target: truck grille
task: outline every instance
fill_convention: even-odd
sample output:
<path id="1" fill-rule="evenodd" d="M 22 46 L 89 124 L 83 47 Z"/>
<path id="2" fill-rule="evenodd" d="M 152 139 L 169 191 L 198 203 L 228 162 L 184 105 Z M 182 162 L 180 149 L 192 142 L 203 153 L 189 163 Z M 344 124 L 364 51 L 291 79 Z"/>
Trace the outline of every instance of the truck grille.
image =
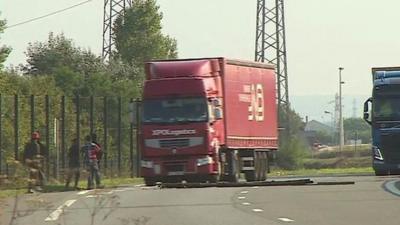
<path id="1" fill-rule="evenodd" d="M 165 169 L 169 172 L 183 172 L 184 170 L 184 165 L 182 164 L 168 164 L 170 165 L 165 165 Z"/>
<path id="2" fill-rule="evenodd" d="M 165 149 L 178 148 L 184 148 L 198 146 L 204 144 L 204 138 L 202 137 L 187 137 L 185 138 L 175 138 L 155 139 L 146 139 L 145 141 L 145 145 L 146 147 L 157 148 Z"/>
<path id="3" fill-rule="evenodd" d="M 165 139 L 163 140 L 159 140 L 160 147 L 163 148 L 176 148 L 189 147 L 189 139 Z"/>
<path id="4" fill-rule="evenodd" d="M 399 164 L 400 162 L 400 134 L 382 134 L 382 142 L 381 151 L 383 155 L 383 157 L 386 163 L 392 163 Z"/>

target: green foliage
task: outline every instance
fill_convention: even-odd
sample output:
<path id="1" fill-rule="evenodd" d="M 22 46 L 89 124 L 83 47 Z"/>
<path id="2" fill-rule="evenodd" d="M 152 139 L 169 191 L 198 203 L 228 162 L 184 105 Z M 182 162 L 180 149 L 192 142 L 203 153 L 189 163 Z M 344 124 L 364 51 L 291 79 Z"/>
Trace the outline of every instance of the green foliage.
<path id="1" fill-rule="evenodd" d="M 360 175 L 360 174 L 371 175 L 374 173 L 372 167 L 368 166 L 369 167 L 353 168 L 340 168 L 318 169 L 310 169 L 290 170 L 291 171 L 285 170 L 276 170 L 272 171 L 271 176 L 314 176 L 318 175 L 319 176 L 323 175 L 325 176 L 343 174 L 347 175 L 351 174 Z"/>
<path id="2" fill-rule="evenodd" d="M 303 132 L 305 124 L 300 117 L 295 111 L 290 109 L 288 112 L 283 111 L 285 110 L 280 110 L 280 118 L 286 118 L 287 113 L 289 118 L 290 123 L 289 132 L 286 130 L 282 130 L 279 137 L 280 141 L 279 150 L 277 156 L 277 163 L 279 167 L 286 169 L 294 169 L 301 168 L 303 164 L 303 161 L 306 157 L 309 151 L 309 150 L 306 144 L 306 141 L 303 137 Z M 289 122 L 283 119 L 279 126 L 282 127 L 288 127 L 287 124 Z"/>
<path id="3" fill-rule="evenodd" d="M 307 150 L 306 152 L 307 147 L 305 146 L 303 141 L 302 141 L 297 137 L 293 137 L 287 141 L 281 142 L 280 149 L 278 152 L 277 157 L 277 163 L 280 168 L 287 169 L 291 170 L 294 169 L 302 168 L 303 164 L 303 160 L 305 159 L 307 155 Z"/>
<path id="4" fill-rule="evenodd" d="M 361 118 L 347 118 L 349 119 L 344 119 L 344 123 L 345 139 L 348 140 L 357 138 L 362 140 L 362 143 L 371 143 L 371 127 Z"/>
<path id="5" fill-rule="evenodd" d="M 16 69 L 0 72 L 0 90 L 2 102 L 2 145 L 0 149 L 5 157 L 14 158 L 15 124 L 14 95 L 18 95 L 19 118 L 18 122 L 19 134 L 19 152 L 22 152 L 24 143 L 30 139 L 31 123 L 31 111 L 30 96 L 35 95 L 35 117 L 34 128 L 40 131 L 44 135 L 50 137 L 50 157 L 55 157 L 56 145 L 54 138 L 56 134 L 56 122 L 61 122 L 61 96 L 65 96 L 65 137 L 67 142 L 76 136 L 77 102 L 76 95 L 80 95 L 80 134 L 82 138 L 89 133 L 90 96 L 94 96 L 94 128 L 99 137 L 99 141 L 101 144 L 106 122 L 108 127 L 108 143 L 107 147 L 108 157 L 113 157 L 117 154 L 118 138 L 119 132 L 117 128 L 121 125 L 121 136 L 122 162 L 128 164 L 129 151 L 129 111 L 128 102 L 140 96 L 144 78 L 143 62 L 152 59 L 177 58 L 177 45 L 174 39 L 161 33 L 161 23 L 162 15 L 154 0 L 139 0 L 133 2 L 133 7 L 127 10 L 125 18 L 118 18 L 115 38 L 117 42 L 117 51 L 109 62 L 103 63 L 102 59 L 88 50 L 75 46 L 74 41 L 61 34 L 50 33 L 47 41 L 30 43 L 26 51 L 27 61 L 21 68 L 23 75 L 22 77 Z M 50 120 L 49 125 L 50 133 L 46 135 L 46 111 L 46 95 L 50 96 Z M 119 99 L 121 99 L 121 124 L 118 117 Z M 4 27 L 4 21 L 0 21 L 0 34 Z M 0 54 L 0 68 L 2 64 L 2 57 L 6 58 L 6 54 Z M 107 110 L 107 118 L 103 114 L 105 106 Z M 108 96 L 105 102 L 104 96 Z M 66 143 L 67 147 L 71 143 Z"/>
<path id="6" fill-rule="evenodd" d="M 63 34 L 57 35 L 50 33 L 47 42 L 40 42 L 30 43 L 26 52 L 28 64 L 24 66 L 23 71 L 29 75 L 51 75 L 61 68 L 67 68 L 76 73 L 87 76 L 92 73 L 99 72 L 102 68 L 101 58 L 88 51 L 75 46 L 72 40 L 65 37 Z"/>
<path id="7" fill-rule="evenodd" d="M 142 68 L 143 62 L 154 59 L 162 59 L 177 58 L 177 41 L 167 35 L 163 35 L 161 31 L 162 27 L 161 25 L 162 15 L 155 0 L 133 0 L 131 8 L 127 9 L 123 16 L 118 17 L 115 22 L 115 35 L 114 37 L 117 50 L 118 50 L 117 54 L 123 62 Z"/>
<path id="8" fill-rule="evenodd" d="M 332 143 L 333 139 L 333 136 L 327 132 L 323 131 L 317 131 L 316 133 L 316 137 L 315 137 L 318 142 L 324 144 Z"/>
<path id="9" fill-rule="evenodd" d="M 10 52 L 11 52 L 11 48 L 10 48 L 6 46 L 0 46 L 0 70 L 3 69 L 3 64 L 7 58 Z M 3 33 L 6 25 L 6 21 L 4 20 L 0 20 L 0 34 Z"/>
<path id="10" fill-rule="evenodd" d="M 100 58 L 90 52 L 75 46 L 72 40 L 65 37 L 63 34 L 57 35 L 50 33 L 48 41 L 43 43 L 38 42 L 29 45 L 27 52 L 28 59 L 27 60 L 28 63 L 24 66 L 23 70 L 28 77 L 51 77 L 56 87 L 63 95 L 70 96 L 80 95 L 81 96 L 114 96 L 118 95 L 123 96 L 129 96 L 138 95 L 138 76 L 133 76 L 130 74 L 138 74 L 137 70 L 134 70 L 131 66 L 113 61 L 108 65 L 103 64 Z M 131 81 L 135 78 L 136 82 Z"/>
<path id="11" fill-rule="evenodd" d="M 359 157 L 359 156 L 363 157 L 367 156 L 371 156 L 371 145 L 367 144 L 362 144 L 364 145 L 359 145 L 355 146 L 353 145 L 344 146 L 344 148 L 340 151 L 338 146 L 334 147 L 330 147 L 329 149 L 317 152 L 312 154 L 312 158 L 321 159 L 335 158 L 340 156 L 341 157 L 348 157 L 346 158 L 355 157 Z"/>

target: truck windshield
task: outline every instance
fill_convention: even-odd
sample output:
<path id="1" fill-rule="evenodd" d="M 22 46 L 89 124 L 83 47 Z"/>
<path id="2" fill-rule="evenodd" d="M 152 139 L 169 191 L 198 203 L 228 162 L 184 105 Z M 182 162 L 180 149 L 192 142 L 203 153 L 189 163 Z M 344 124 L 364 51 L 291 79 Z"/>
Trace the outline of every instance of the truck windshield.
<path id="1" fill-rule="evenodd" d="M 143 100 L 143 111 L 142 122 L 147 123 L 165 123 L 188 122 L 203 122 L 208 120 L 207 112 L 208 110 L 207 103 L 205 98 L 171 98 L 167 99 L 147 100 Z"/>
<path id="2" fill-rule="evenodd" d="M 390 96 L 378 95 L 374 101 L 374 118 L 379 121 L 382 120 L 400 120 L 400 96 Z"/>

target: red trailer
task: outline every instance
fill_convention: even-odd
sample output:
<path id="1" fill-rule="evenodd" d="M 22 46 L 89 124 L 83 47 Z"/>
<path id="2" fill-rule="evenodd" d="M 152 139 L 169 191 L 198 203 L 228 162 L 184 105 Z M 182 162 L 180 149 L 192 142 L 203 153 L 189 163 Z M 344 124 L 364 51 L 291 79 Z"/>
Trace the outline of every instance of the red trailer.
<path id="1" fill-rule="evenodd" d="M 142 112 L 140 129 L 141 167 L 141 174 L 144 178 L 147 185 L 151 185 L 158 181 L 167 182 L 186 180 L 190 182 L 195 181 L 237 181 L 240 173 L 244 173 L 247 181 L 260 181 L 266 179 L 266 174 L 269 170 L 268 162 L 272 151 L 277 150 L 278 137 L 277 130 L 276 84 L 274 66 L 267 64 L 221 58 L 180 59 L 179 60 L 153 61 L 145 64 L 146 78 L 144 85 L 142 100 Z"/>

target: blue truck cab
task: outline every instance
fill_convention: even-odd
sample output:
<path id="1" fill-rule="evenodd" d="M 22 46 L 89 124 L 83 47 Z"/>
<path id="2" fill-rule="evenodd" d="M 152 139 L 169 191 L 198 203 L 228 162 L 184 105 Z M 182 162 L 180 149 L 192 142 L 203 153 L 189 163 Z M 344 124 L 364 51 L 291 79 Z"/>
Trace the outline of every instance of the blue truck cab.
<path id="1" fill-rule="evenodd" d="M 400 67 L 381 67 L 381 68 L 372 68 L 373 84 L 372 97 L 368 99 L 364 104 L 364 120 L 371 125 L 372 131 L 372 165 L 376 175 L 381 176 L 381 175 L 400 174 Z"/>

